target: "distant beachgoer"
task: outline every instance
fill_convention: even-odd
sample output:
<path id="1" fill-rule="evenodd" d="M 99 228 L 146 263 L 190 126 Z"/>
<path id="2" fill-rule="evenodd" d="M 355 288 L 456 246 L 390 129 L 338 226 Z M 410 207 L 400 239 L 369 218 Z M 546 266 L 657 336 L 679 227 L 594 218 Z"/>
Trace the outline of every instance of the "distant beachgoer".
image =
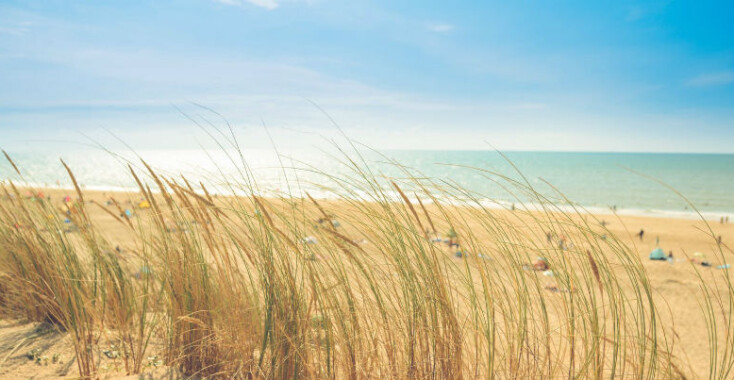
<path id="1" fill-rule="evenodd" d="M 549 265 L 547 260 L 543 257 L 539 257 L 533 262 L 532 266 L 533 270 L 538 271 L 545 271 L 549 269 Z"/>
<path id="2" fill-rule="evenodd" d="M 449 239 L 448 243 L 450 248 L 454 246 L 459 247 L 458 241 L 458 236 L 456 232 L 453 228 L 450 228 L 448 232 L 447 231 L 447 236 Z"/>
<path id="3" fill-rule="evenodd" d="M 673 252 L 674 251 L 670 250 L 668 256 L 669 259 L 673 259 L 674 255 L 673 257 Z"/>
<path id="4" fill-rule="evenodd" d="M 514 203 L 512 203 L 511 207 L 511 211 L 515 211 L 516 208 Z"/>
<path id="5" fill-rule="evenodd" d="M 602 220 L 600 223 L 600 224 L 602 227 L 606 227 L 607 223 L 605 220 Z"/>
<path id="6" fill-rule="evenodd" d="M 720 245 L 722 244 L 722 237 L 720 234 L 717 238 L 717 244 Z"/>
<path id="7" fill-rule="evenodd" d="M 644 232 L 644 231 L 642 228 L 639 233 L 637 234 L 639 237 L 641 242 L 643 240 Z"/>
<path id="8" fill-rule="evenodd" d="M 550 231 L 546 233 L 547 243 L 551 243 L 552 239 L 552 234 Z"/>
<path id="9" fill-rule="evenodd" d="M 567 237 L 566 239 L 565 235 L 561 235 L 560 239 L 559 240 L 559 249 L 564 250 L 568 249 L 567 248 Z"/>
<path id="10" fill-rule="evenodd" d="M 659 236 L 656 236 L 656 246 L 659 246 L 659 240 L 660 242 Z"/>

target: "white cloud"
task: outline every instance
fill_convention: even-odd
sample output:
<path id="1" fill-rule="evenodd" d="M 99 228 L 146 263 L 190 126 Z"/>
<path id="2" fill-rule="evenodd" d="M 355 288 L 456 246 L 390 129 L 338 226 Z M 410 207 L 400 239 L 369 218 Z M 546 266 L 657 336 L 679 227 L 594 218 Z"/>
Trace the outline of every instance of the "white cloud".
<path id="1" fill-rule="evenodd" d="M 256 6 L 264 8 L 270 10 L 277 8 L 279 4 L 274 0 L 243 0 L 246 2 Z M 236 6 L 242 6 L 243 2 L 240 0 L 214 0 L 214 1 L 225 5 Z"/>
<path id="2" fill-rule="evenodd" d="M 212 1 L 226 5 L 238 6 L 242 4 L 241 3 L 239 0 L 214 0 Z"/>
<path id="3" fill-rule="evenodd" d="M 436 32 L 443 33 L 449 32 L 453 30 L 454 26 L 450 24 L 444 23 L 440 23 L 438 24 L 434 24 L 429 26 L 429 30 Z"/>
<path id="4" fill-rule="evenodd" d="M 693 87 L 701 87 L 716 86 L 725 85 L 729 84 L 734 83 L 734 71 L 720 71 L 722 72 L 717 72 L 702 74 L 698 76 L 694 77 L 690 79 L 686 82 L 687 85 Z"/>
<path id="5" fill-rule="evenodd" d="M 278 7 L 278 3 L 274 0 L 245 0 L 248 2 L 254 5 L 265 8 L 270 10 L 274 9 Z"/>

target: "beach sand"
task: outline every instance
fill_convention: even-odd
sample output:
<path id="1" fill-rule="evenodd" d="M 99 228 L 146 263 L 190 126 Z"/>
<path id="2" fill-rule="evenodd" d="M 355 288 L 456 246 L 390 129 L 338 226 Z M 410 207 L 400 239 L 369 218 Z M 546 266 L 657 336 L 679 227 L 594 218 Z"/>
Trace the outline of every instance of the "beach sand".
<path id="1" fill-rule="evenodd" d="M 638 254 L 648 275 L 664 320 L 668 320 L 677 335 L 676 351 L 698 376 L 706 376 L 708 365 L 708 345 L 706 325 L 699 305 L 701 301 L 696 268 L 705 280 L 711 280 L 723 270 L 714 268 L 721 263 L 714 253 L 718 250 L 716 240 L 711 235 L 710 228 L 714 236 L 721 236 L 722 244 L 734 245 L 734 223 L 721 224 L 717 221 L 704 222 L 697 220 L 628 216 L 600 215 L 595 217 L 588 214 L 585 218 L 594 229 L 603 229 L 598 220 L 603 220 L 607 229 L 633 248 Z M 42 326 L 11 319 L 0 320 L 0 379 L 19 379 L 23 378 L 50 379 L 73 377 L 76 372 L 76 365 L 72 363 L 73 353 L 70 341 L 62 334 Z M 91 204 L 87 206 L 92 218 L 114 246 L 119 246 L 122 252 L 136 249 L 130 231 L 117 220 L 99 207 Z M 103 204 L 110 195 L 123 202 L 123 207 L 140 214 L 151 211 L 134 209 L 140 194 L 106 193 L 98 191 L 89 191 L 84 193 L 88 202 L 93 200 Z M 104 359 L 102 363 L 103 377 L 124 378 L 119 372 L 119 363 L 111 359 Z M 673 262 L 648 260 L 649 252 L 655 248 L 659 238 L 659 246 L 667 253 L 672 250 L 674 257 Z M 702 252 L 714 267 L 692 266 L 686 257 L 694 257 L 694 252 Z M 350 206 L 333 200 L 321 202 L 325 209 L 340 210 L 341 215 L 348 214 Z M 165 370 L 156 366 L 157 347 L 153 345 L 150 350 L 151 364 L 147 370 L 160 374 Z M 53 201 L 60 203 L 62 196 L 74 194 L 66 190 L 47 190 Z M 33 348 L 41 348 L 45 357 L 37 361 L 29 359 L 28 354 Z M 497 210 L 496 214 L 509 218 L 513 211 Z M 545 231 L 535 231 L 540 239 L 545 239 Z M 643 228 L 645 232 L 642 241 L 636 234 Z M 347 222 L 342 222 L 346 232 L 350 227 Z M 453 255 L 446 247 L 446 255 Z M 123 201 L 129 199 L 130 204 Z M 434 206 L 428 205 L 429 210 Z"/>

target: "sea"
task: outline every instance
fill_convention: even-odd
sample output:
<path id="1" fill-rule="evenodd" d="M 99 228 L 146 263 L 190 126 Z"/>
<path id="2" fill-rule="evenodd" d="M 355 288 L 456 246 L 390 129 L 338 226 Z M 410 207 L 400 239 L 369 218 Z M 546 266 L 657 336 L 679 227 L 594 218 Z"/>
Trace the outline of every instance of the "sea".
<path id="1" fill-rule="evenodd" d="M 71 189 L 72 183 L 60 160 L 64 160 L 72 170 L 78 182 L 86 189 L 112 191 L 138 189 L 134 179 L 130 174 L 128 164 L 137 170 L 143 180 L 152 183 L 141 163 L 141 158 L 158 171 L 169 177 L 179 179 L 183 176 L 192 184 L 204 183 L 210 191 L 227 194 L 251 191 L 302 196 L 306 192 L 315 197 L 369 197 L 362 191 L 374 185 L 387 194 L 394 194 L 393 180 L 405 187 L 405 192 L 418 197 L 426 190 L 474 200 L 493 207 L 537 207 L 546 199 L 567 208 L 582 208 L 590 212 L 680 218 L 704 218 L 717 221 L 727 216 L 734 221 L 734 154 L 627 153 L 575 152 L 404 150 L 376 151 L 349 147 L 350 149 L 277 151 L 273 149 L 236 150 L 170 149 L 131 151 L 107 151 L 92 149 L 79 149 L 63 151 L 8 151 L 21 173 L 20 177 L 6 160 L 0 161 L 0 179 L 20 184 Z M 364 178 L 377 178 L 371 182 Z"/>

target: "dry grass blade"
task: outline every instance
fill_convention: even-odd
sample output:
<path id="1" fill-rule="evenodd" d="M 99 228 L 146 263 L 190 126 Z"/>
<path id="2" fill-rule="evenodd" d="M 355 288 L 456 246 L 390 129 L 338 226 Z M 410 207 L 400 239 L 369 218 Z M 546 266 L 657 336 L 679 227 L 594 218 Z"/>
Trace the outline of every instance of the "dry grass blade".
<path id="1" fill-rule="evenodd" d="M 113 212 L 95 200 L 92 200 L 92 203 L 99 207 L 102 210 L 106 213 L 111 216 L 117 221 L 120 223 L 131 227 L 132 225 L 123 221 L 122 219 Z M 119 213 L 124 215 L 124 212 Z"/>
<path id="2" fill-rule="evenodd" d="M 393 186 L 398 192 L 415 219 L 419 227 L 419 231 L 421 231 L 421 234 L 428 238 L 428 236 L 425 230 L 415 209 L 409 199 L 398 185 L 393 181 L 391 181 Z"/>
<path id="3" fill-rule="evenodd" d="M 15 163 L 5 150 L 2 150 L 3 153 L 6 159 L 11 165 L 15 171 L 17 173 L 15 174 L 21 175 L 21 173 Z"/>
<path id="4" fill-rule="evenodd" d="M 431 228 L 431 233 L 436 233 L 437 231 L 435 226 L 426 208 L 420 198 L 416 193 L 415 196 L 421 208 L 422 209 Z"/>
<path id="5" fill-rule="evenodd" d="M 603 292 L 603 283 L 602 285 L 599 269 L 596 262 L 593 257 L 589 250 L 587 250 L 586 253 L 587 258 L 593 274 L 596 281 L 598 285 L 600 292 L 604 293 Z"/>

